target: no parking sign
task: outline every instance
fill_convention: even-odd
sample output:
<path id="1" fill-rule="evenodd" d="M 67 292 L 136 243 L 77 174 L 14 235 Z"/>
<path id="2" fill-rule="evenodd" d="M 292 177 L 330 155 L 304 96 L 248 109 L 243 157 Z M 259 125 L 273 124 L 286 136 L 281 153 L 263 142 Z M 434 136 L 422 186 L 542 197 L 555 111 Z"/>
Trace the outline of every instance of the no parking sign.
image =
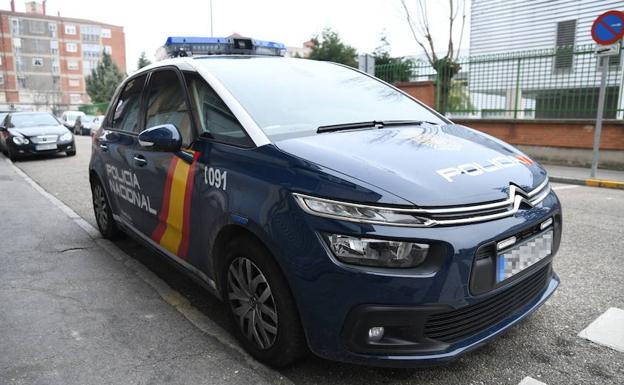
<path id="1" fill-rule="evenodd" d="M 593 40 L 600 45 L 608 45 L 613 44 L 620 40 L 624 35 L 624 12 L 613 10 L 604 13 L 597 18 L 593 23 L 591 32 Z"/>

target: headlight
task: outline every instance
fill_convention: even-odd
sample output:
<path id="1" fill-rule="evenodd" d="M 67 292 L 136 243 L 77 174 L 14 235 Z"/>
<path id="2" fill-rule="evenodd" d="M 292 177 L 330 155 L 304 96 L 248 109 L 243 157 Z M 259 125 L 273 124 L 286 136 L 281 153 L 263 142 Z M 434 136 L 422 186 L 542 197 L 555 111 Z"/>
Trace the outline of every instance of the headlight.
<path id="1" fill-rule="evenodd" d="M 70 141 L 72 138 L 72 133 L 68 132 L 60 136 L 59 141 Z"/>
<path id="2" fill-rule="evenodd" d="M 345 263 L 366 266 L 396 268 L 410 268 L 415 267 L 424 262 L 429 251 L 429 245 L 410 242 L 382 240 L 378 239 L 357 238 L 343 235 L 334 235 L 325 236 L 334 254 L 338 260 Z"/>
<path id="3" fill-rule="evenodd" d="M 29 143 L 29 140 L 26 138 L 19 136 L 13 136 L 12 138 L 13 142 L 17 145 L 24 145 Z"/>
<path id="4" fill-rule="evenodd" d="M 350 221 L 356 222 L 400 226 L 423 227 L 429 226 L 434 223 L 428 218 L 419 217 L 405 210 L 370 206 L 336 201 L 306 196 L 297 193 L 293 194 L 301 208 L 308 213 L 319 216 Z"/>

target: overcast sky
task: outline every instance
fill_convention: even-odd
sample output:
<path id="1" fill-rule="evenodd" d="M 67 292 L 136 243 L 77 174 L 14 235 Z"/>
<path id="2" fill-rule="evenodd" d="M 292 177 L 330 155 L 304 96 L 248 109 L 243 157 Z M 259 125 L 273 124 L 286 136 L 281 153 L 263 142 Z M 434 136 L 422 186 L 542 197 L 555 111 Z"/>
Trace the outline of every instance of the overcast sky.
<path id="1" fill-rule="evenodd" d="M 345 42 L 353 46 L 360 52 L 371 52 L 379 43 L 379 38 L 384 30 L 391 44 L 393 56 L 419 55 L 423 52 L 415 43 L 405 20 L 399 0 L 322 0 L 308 1 L 286 0 L 213 0 L 214 36 L 227 36 L 235 32 L 245 36 L 282 42 L 289 46 L 299 46 L 326 26 L 336 30 Z M 210 0 L 173 0 L 169 1 L 117 0 L 88 1 L 82 0 L 48 0 L 47 13 L 55 16 L 59 10 L 62 16 L 84 18 L 123 26 L 125 30 L 126 44 L 127 72 L 134 71 L 140 51 L 145 51 L 151 60 L 157 48 L 163 44 L 168 35 L 210 36 Z M 447 42 L 447 1 L 427 0 L 434 35 L 440 51 Z M 462 46 L 467 49 L 469 28 L 467 24 Z M 24 11 L 23 2 L 16 0 L 17 11 Z M 416 0 L 408 0 L 415 11 Z M 5 0 L 7 9 L 10 1 Z"/>

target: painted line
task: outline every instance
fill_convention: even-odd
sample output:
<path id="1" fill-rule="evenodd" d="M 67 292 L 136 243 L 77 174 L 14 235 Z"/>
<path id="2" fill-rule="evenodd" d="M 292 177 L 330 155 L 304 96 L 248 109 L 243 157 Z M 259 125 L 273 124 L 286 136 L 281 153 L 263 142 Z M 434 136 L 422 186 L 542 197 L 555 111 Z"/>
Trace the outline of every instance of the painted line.
<path id="1" fill-rule="evenodd" d="M 570 189 L 574 189 L 580 187 L 579 185 L 567 185 L 563 186 L 560 186 L 552 187 L 552 190 L 558 191 L 561 190 Z"/>
<path id="2" fill-rule="evenodd" d="M 619 189 L 624 189 L 624 182 L 611 180 L 593 179 L 587 179 L 585 182 L 587 186 L 598 187 L 610 188 Z"/>
<path id="3" fill-rule="evenodd" d="M 15 165 L 7 158 L 0 154 L 7 164 L 32 187 L 66 215 L 86 232 L 92 240 L 114 259 L 122 263 L 142 280 L 155 290 L 164 301 L 173 307 L 193 325 L 207 335 L 214 338 L 226 348 L 240 354 L 244 361 L 248 365 L 262 377 L 271 383 L 285 384 L 289 385 L 294 383 L 279 373 L 251 357 L 239 344 L 233 336 L 222 328 L 203 313 L 191 305 L 187 298 L 173 289 L 150 270 L 120 249 L 112 242 L 103 238 L 97 229 L 81 217 L 72 209 L 41 186 Z"/>
<path id="4" fill-rule="evenodd" d="M 528 376 L 524 378 L 518 385 L 546 385 L 545 383 Z"/>
<path id="5" fill-rule="evenodd" d="M 595 320 L 586 328 L 579 333 L 578 336 L 593 342 L 613 349 L 624 353 L 624 310 L 613 307 L 609 309 Z"/>

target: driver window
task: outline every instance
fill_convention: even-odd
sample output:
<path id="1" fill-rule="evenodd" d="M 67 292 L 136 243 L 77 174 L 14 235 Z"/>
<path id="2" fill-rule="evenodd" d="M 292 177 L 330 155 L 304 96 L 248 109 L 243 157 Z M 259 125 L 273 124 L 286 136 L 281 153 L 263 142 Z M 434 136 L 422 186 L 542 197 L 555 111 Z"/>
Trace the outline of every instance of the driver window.
<path id="1" fill-rule="evenodd" d="M 248 147 L 254 145 L 234 115 L 224 102 L 216 93 L 205 81 L 201 76 L 195 73 L 184 73 L 185 78 L 190 95 L 191 103 L 196 111 L 199 118 L 200 131 L 206 135 L 220 141 L 236 145 Z"/>
<path id="2" fill-rule="evenodd" d="M 148 96 L 146 116 L 146 127 L 148 128 L 159 125 L 166 124 L 173 124 L 178 128 L 182 136 L 183 147 L 188 147 L 193 139 L 191 120 L 183 88 L 175 71 L 169 70 L 161 70 L 153 73 L 150 80 L 149 92 Z"/>

